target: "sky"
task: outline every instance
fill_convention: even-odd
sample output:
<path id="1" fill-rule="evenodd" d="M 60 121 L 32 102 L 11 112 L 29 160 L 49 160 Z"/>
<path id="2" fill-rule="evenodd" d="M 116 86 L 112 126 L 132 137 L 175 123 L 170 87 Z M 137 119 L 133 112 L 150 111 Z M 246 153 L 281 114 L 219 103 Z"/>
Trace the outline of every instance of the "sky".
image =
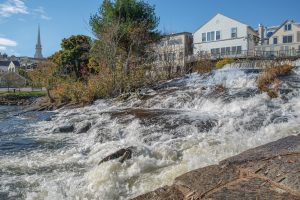
<path id="1" fill-rule="evenodd" d="M 41 36 L 44 56 L 47 57 L 60 49 L 61 40 L 72 35 L 82 34 L 94 37 L 89 24 L 89 19 L 91 15 L 96 13 L 103 0 L 0 0 L 0 52 L 10 55 L 33 57 L 37 38 L 37 34 L 38 24 L 41 28 Z M 187 0 L 144 0 L 155 6 L 157 16 L 161 17 L 158 30 L 164 33 L 186 32 L 195 32 L 198 27 L 205 23 L 216 14 L 220 13 L 243 22 L 255 28 L 261 23 L 267 26 L 279 25 L 287 19 L 291 19 L 296 22 L 300 22 L 300 0 L 286 0 L 284 1 L 276 0 Z"/>

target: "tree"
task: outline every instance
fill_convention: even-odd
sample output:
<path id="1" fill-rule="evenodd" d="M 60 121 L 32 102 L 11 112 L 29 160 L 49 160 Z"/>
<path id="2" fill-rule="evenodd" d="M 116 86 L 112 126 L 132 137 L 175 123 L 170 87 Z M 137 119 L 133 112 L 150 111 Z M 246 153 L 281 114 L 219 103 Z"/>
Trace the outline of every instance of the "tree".
<path id="1" fill-rule="evenodd" d="M 61 64 L 62 50 L 60 50 L 54 53 L 54 54 L 49 57 L 49 60 L 58 65 L 59 67 Z"/>
<path id="2" fill-rule="evenodd" d="M 22 68 L 18 68 L 17 71 L 18 74 L 23 77 L 27 79 L 29 78 L 28 75 L 27 71 L 26 70 Z"/>
<path id="3" fill-rule="evenodd" d="M 10 88 L 15 87 L 19 87 L 19 88 L 26 85 L 26 79 L 23 77 L 14 72 L 10 71 L 8 71 L 8 72 L 1 76 L 1 82 L 5 85 L 6 85 L 8 92 L 10 91 Z"/>
<path id="4" fill-rule="evenodd" d="M 62 49 L 61 52 L 56 55 L 55 54 L 54 60 L 61 59 L 61 65 L 63 73 L 68 74 L 72 74 L 74 75 L 76 79 L 81 79 L 88 71 L 89 56 L 89 52 L 91 48 L 91 41 L 90 37 L 82 35 L 75 35 L 63 40 L 61 44 Z"/>
<path id="5" fill-rule="evenodd" d="M 130 64 L 134 58 L 140 58 L 145 56 L 147 46 L 158 40 L 160 35 L 156 30 L 160 19 L 155 15 L 155 11 L 154 7 L 140 0 L 117 0 L 113 1 L 109 0 L 104 0 L 97 13 L 91 16 L 90 21 L 92 29 L 98 40 L 95 45 L 94 54 L 101 55 L 101 59 L 104 59 L 104 61 L 112 70 L 113 79 L 115 79 L 116 68 L 118 63 L 121 63 L 123 70 L 124 76 L 128 73 Z M 140 59 L 136 59 L 135 62 Z"/>
<path id="6" fill-rule="evenodd" d="M 36 87 L 45 87 L 47 91 L 47 95 L 51 102 L 54 102 L 54 100 L 52 96 L 51 95 L 50 91 L 54 88 L 55 84 L 55 73 L 57 69 L 57 65 L 56 64 L 52 62 L 46 61 L 47 62 L 43 62 L 39 63 L 37 68 L 32 71 L 28 74 L 32 82 L 32 85 Z"/>

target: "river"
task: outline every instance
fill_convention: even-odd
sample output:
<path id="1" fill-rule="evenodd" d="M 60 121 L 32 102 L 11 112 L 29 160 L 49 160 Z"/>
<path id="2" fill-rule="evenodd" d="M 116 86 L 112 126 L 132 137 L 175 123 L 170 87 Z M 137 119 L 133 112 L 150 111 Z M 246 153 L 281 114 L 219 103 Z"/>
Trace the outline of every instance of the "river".
<path id="1" fill-rule="evenodd" d="M 172 184 L 174 178 L 188 171 L 213 164 L 248 149 L 291 135 L 300 134 L 300 103 L 299 90 L 300 86 L 299 69 L 295 69 L 292 75 L 281 77 L 282 83 L 280 98 L 272 99 L 258 91 L 255 83 L 258 70 L 247 70 L 227 68 L 204 75 L 195 74 L 163 83 L 154 90 L 146 89 L 142 91 L 144 95 L 139 97 L 132 97 L 122 102 L 115 100 L 99 100 L 90 106 L 74 109 L 63 109 L 53 112 L 34 112 L 24 113 L 17 107 L 0 107 L 0 199 L 46 199 L 50 200 L 77 199 L 91 199 L 112 200 L 127 199 L 152 190 L 164 185 Z M 98 165 L 100 160 L 121 148 L 134 147 L 133 158 L 122 163 L 115 160 L 109 161 Z M 78 134 L 74 131 L 70 133 L 58 133 L 54 130 L 61 126 L 73 125 L 78 129 L 88 123 L 92 123 L 91 128 L 86 133 Z"/>

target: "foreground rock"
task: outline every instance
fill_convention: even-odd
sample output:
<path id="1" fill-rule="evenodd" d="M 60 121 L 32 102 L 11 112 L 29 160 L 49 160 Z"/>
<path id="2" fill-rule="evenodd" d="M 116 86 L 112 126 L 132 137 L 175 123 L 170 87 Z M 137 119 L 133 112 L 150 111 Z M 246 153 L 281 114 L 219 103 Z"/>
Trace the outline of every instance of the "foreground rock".
<path id="1" fill-rule="evenodd" d="M 85 133 L 90 130 L 90 129 L 92 125 L 90 122 L 88 122 L 84 124 L 77 128 L 78 130 L 75 132 L 78 134 Z"/>
<path id="2" fill-rule="evenodd" d="M 54 133 L 70 133 L 74 131 L 75 129 L 74 125 L 70 124 L 72 125 L 67 125 L 59 127 L 55 129 L 54 128 Z"/>
<path id="3" fill-rule="evenodd" d="M 133 200 L 185 200 L 208 199 L 212 200 L 216 199 L 220 200 L 227 199 L 233 200 L 248 199 L 258 200 L 262 199 L 275 200 L 279 199 L 300 200 L 300 135 L 296 136 L 291 136 L 244 152 L 238 155 L 225 160 L 216 165 L 210 166 L 192 171 L 176 178 L 173 185 L 164 187 L 138 197 Z"/>

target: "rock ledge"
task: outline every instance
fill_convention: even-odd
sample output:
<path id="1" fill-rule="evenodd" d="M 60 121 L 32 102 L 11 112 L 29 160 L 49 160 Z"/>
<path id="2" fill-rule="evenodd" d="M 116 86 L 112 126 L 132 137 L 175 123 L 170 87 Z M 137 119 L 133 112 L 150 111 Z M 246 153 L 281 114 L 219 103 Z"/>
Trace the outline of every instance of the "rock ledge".
<path id="1" fill-rule="evenodd" d="M 264 199 L 277 200 L 281 199 L 300 200 L 300 135 L 296 136 L 290 136 L 262 146 L 248 150 L 236 156 L 223 160 L 219 164 L 206 167 L 189 172 L 176 178 L 173 186 L 166 186 L 149 193 L 134 198 L 134 200 L 196 200 L 200 199 L 219 200 L 228 199 L 232 200 L 249 199 L 257 200 Z"/>

